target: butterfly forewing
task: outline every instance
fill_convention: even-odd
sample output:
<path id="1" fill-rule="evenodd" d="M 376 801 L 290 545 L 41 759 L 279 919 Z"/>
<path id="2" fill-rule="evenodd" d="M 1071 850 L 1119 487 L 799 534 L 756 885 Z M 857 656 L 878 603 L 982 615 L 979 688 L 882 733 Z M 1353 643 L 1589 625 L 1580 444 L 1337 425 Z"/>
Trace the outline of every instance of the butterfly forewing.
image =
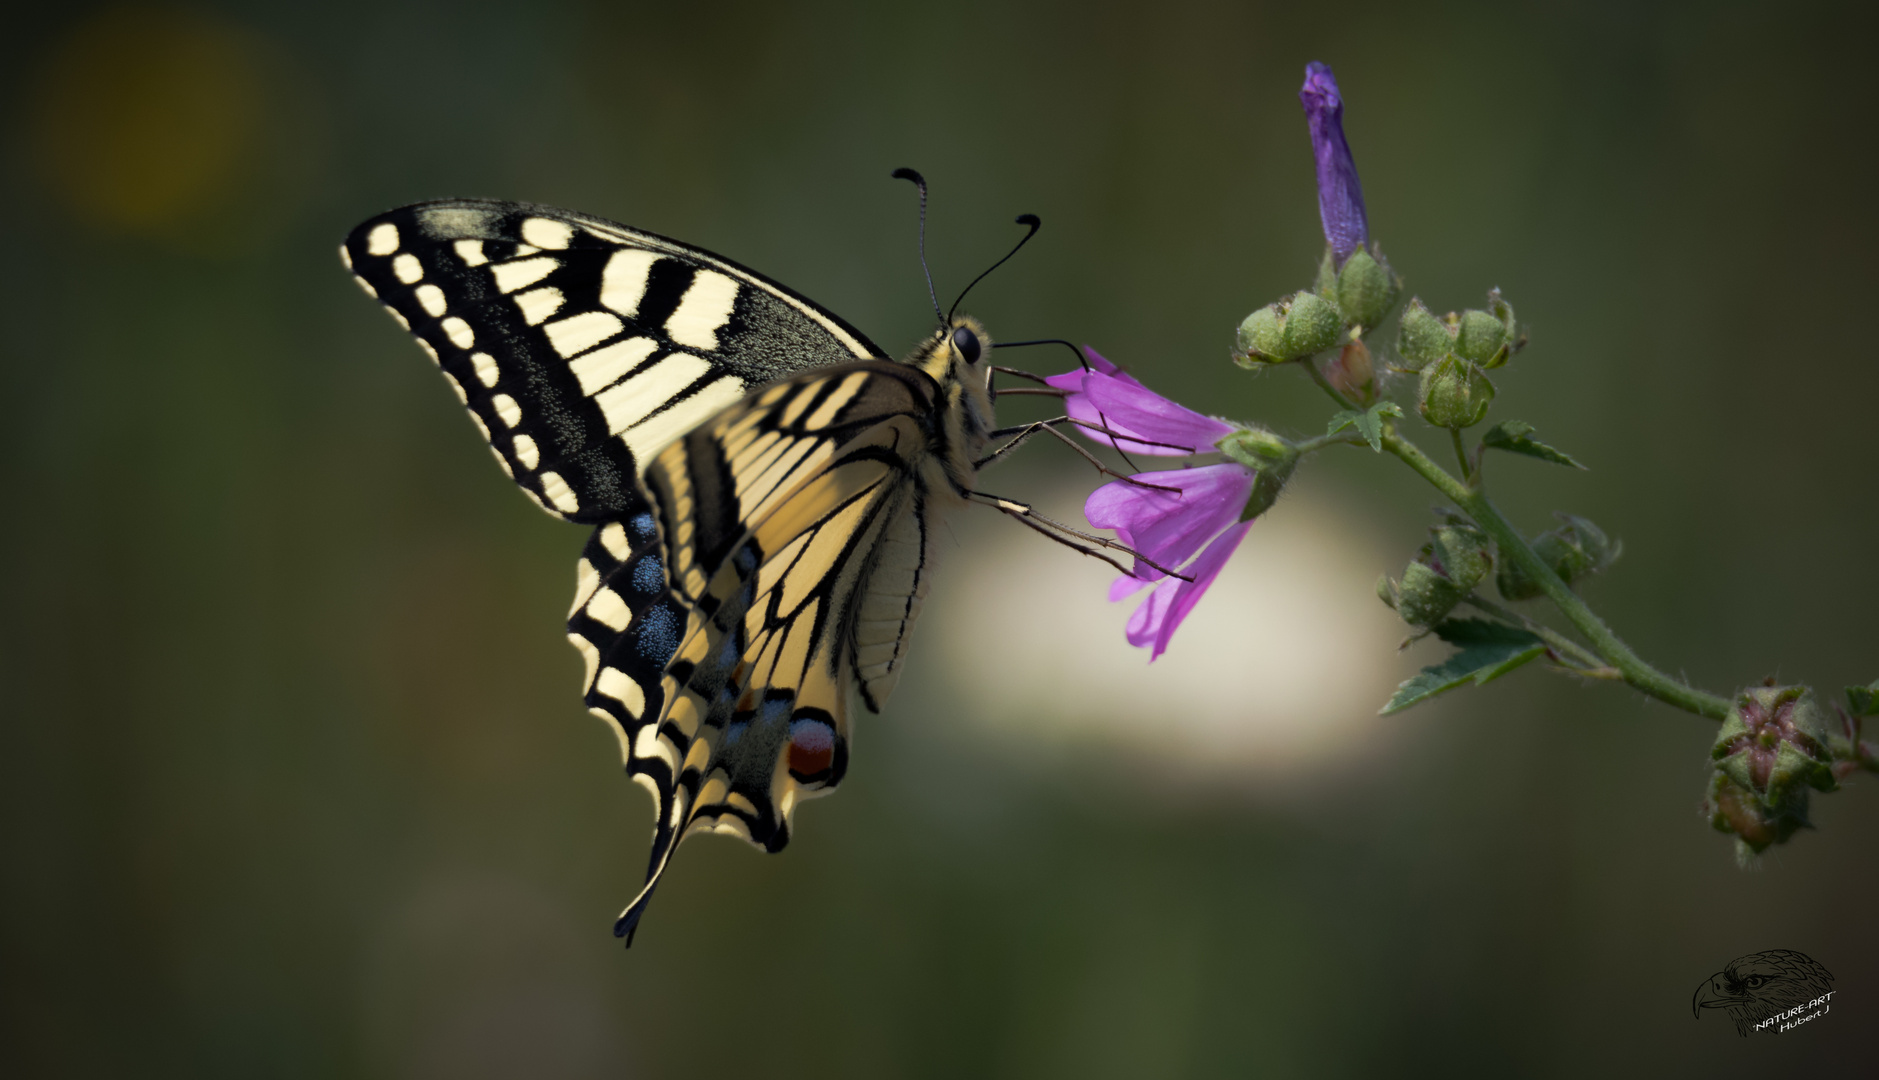
<path id="1" fill-rule="evenodd" d="M 341 251 L 362 286 L 387 306 L 438 362 L 510 475 L 551 514 L 596 524 L 642 510 L 633 482 L 637 471 L 666 444 L 758 386 L 807 368 L 883 355 L 853 328 L 782 286 L 720 257 L 600 219 L 516 203 L 453 199 L 394 210 L 357 227 Z"/>

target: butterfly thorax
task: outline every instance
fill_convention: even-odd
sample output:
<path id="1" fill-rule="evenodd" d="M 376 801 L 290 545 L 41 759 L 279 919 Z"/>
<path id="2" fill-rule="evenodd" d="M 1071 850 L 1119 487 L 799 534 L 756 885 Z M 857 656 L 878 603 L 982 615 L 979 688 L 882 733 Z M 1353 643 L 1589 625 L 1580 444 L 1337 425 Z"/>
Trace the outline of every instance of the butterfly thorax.
<path id="1" fill-rule="evenodd" d="M 968 316 L 959 316 L 928 339 L 904 361 L 934 379 L 940 390 L 934 464 L 944 471 L 947 489 L 959 497 L 975 488 L 976 462 L 988 443 L 993 425 L 993 406 L 987 383 L 991 342 L 979 321 Z"/>

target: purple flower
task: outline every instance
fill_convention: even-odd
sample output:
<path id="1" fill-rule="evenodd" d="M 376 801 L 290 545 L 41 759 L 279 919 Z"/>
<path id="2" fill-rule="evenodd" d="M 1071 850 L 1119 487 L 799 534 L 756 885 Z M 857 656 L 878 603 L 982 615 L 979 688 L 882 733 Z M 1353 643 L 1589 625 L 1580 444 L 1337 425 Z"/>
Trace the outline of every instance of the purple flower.
<path id="1" fill-rule="evenodd" d="M 1219 440 L 1236 430 L 1232 425 L 1202 415 L 1159 396 L 1088 347 L 1083 348 L 1091 369 L 1079 369 L 1045 379 L 1046 384 L 1066 391 L 1065 413 L 1084 424 L 1095 425 L 1123 436 L 1138 436 L 1142 441 L 1108 436 L 1084 426 L 1082 433 L 1092 440 L 1128 453 L 1161 456 L 1187 456 L 1211 451 Z"/>
<path id="2" fill-rule="evenodd" d="M 1306 66 L 1306 78 L 1299 95 L 1308 120 L 1315 158 L 1323 232 L 1339 263 L 1367 242 L 1367 224 L 1360 182 L 1342 126 L 1342 103 L 1336 80 L 1329 66 L 1314 61 Z"/>
<path id="3" fill-rule="evenodd" d="M 1257 473 L 1245 465 L 1230 461 L 1194 468 L 1147 472 L 1099 487 L 1087 500 L 1084 513 L 1092 525 L 1113 530 L 1121 541 L 1140 553 L 1132 572 L 1111 585 L 1110 598 L 1114 602 L 1150 586 L 1152 590 L 1130 619 L 1126 635 L 1131 644 L 1152 647 L 1151 661 L 1165 651 L 1175 630 L 1193 609 L 1245 535 L 1252 522 L 1239 520 L 1253 493 Z M 1084 428 L 1086 438 L 1126 451 L 1167 456 L 1205 453 L 1238 428 L 1160 397 L 1086 347 L 1092 370 L 1077 370 L 1045 380 L 1051 385 L 1069 391 L 1064 402 L 1068 415 L 1123 435 L 1116 438 Z M 1171 578 L 1143 560 L 1179 570 L 1184 578 Z"/>
<path id="4" fill-rule="evenodd" d="M 1139 647 L 1152 646 L 1151 662 L 1165 652 L 1173 634 L 1210 586 L 1227 560 L 1237 548 L 1254 522 L 1248 520 L 1232 526 L 1220 534 L 1184 571 L 1193 578 L 1192 582 L 1174 579 L 1159 583 L 1131 617 L 1125 631 L 1128 642 Z M 1118 600 L 1137 591 L 1147 583 L 1135 578 L 1119 578 L 1110 591 L 1111 601 Z"/>

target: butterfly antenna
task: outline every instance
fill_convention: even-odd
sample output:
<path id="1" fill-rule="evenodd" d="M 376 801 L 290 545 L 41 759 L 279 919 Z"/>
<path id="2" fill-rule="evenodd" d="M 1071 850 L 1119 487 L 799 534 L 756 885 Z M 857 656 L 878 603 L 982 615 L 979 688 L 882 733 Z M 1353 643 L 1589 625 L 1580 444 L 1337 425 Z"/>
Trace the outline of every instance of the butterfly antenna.
<path id="1" fill-rule="evenodd" d="M 921 174 L 912 168 L 902 167 L 893 171 L 892 178 L 909 180 L 918 187 L 920 198 L 919 225 L 919 254 L 923 272 L 925 276 L 936 317 L 940 317 L 940 309 L 926 257 L 924 244 L 926 211 L 928 194 L 927 184 Z M 941 316 L 940 322 L 945 325 L 949 320 Z"/>
<path id="2" fill-rule="evenodd" d="M 969 283 L 954 302 L 943 323 L 950 324 L 953 314 L 967 293 L 979 282 L 1016 254 L 1037 232 L 1041 227 L 1041 219 L 1036 215 L 1027 213 L 1020 215 L 1015 219 L 1015 223 L 1028 226 L 1029 231 L 1007 254 Z"/>

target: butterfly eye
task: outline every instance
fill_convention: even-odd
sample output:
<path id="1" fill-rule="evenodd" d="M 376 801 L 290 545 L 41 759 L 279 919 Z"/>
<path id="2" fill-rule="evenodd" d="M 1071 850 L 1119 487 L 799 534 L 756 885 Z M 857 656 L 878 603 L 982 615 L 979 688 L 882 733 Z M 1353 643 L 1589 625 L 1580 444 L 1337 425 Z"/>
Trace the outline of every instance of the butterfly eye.
<path id="1" fill-rule="evenodd" d="M 953 331 L 952 340 L 953 347 L 965 360 L 969 364 L 977 364 L 981 354 L 981 346 L 977 336 L 963 326 Z"/>

